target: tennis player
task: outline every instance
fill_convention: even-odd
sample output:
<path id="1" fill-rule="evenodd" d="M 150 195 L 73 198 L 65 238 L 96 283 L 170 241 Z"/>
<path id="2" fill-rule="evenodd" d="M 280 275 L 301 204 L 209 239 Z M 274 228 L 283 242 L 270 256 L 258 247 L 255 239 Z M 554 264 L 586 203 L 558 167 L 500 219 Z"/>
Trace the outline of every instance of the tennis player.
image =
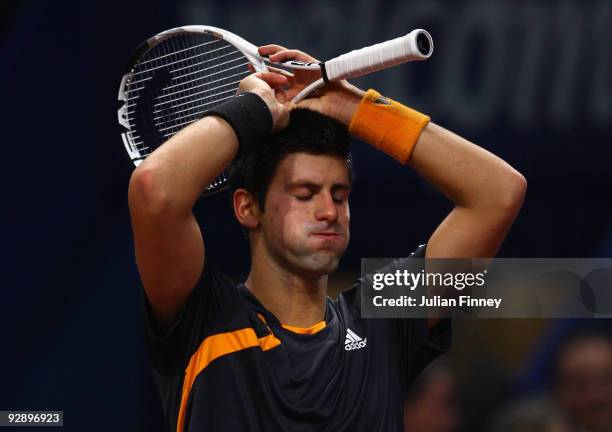
<path id="1" fill-rule="evenodd" d="M 172 431 L 403 431 L 403 404 L 407 388 L 421 369 L 449 345 L 449 321 L 361 319 L 359 281 L 333 301 L 326 296 L 328 275 L 334 271 L 349 242 L 349 201 L 352 173 L 348 158 L 349 134 L 360 139 L 416 171 L 455 204 L 453 209 L 424 244 L 415 249 L 406 244 L 406 257 L 493 257 L 522 206 L 526 185 L 524 177 L 498 157 L 431 122 L 429 117 L 371 90 L 364 92 L 345 81 L 329 85 L 295 107 L 289 100 L 319 75 L 312 72 L 297 72 L 292 76 L 274 72 L 251 74 L 240 83 L 239 95 L 220 105 L 161 145 L 136 169 L 130 181 L 129 198 L 138 267 L 146 295 L 146 342 L 166 417 Z M 233 161 L 231 179 L 234 215 L 248 233 L 252 266 L 245 282 L 236 286 L 207 260 L 202 232 L 191 210 L 201 193 Z M 309 55 L 270 44 L 259 49 L 274 62 L 293 60 L 314 61 Z M 385 224 L 384 213 L 371 225 Z"/>

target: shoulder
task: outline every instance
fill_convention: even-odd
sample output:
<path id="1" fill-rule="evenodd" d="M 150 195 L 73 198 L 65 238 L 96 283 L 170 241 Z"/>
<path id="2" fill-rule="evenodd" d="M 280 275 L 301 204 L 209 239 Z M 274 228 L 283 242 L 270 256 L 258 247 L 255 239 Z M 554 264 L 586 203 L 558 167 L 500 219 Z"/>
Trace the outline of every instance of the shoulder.
<path id="1" fill-rule="evenodd" d="M 166 329 L 159 328 L 145 294 L 144 298 L 145 304 L 145 344 L 154 368 L 163 371 L 178 371 L 182 370 L 201 342 L 208 336 L 213 333 L 232 330 L 238 325 L 236 321 L 243 304 L 239 299 L 238 288 L 227 275 L 216 268 L 207 260 L 203 271 L 197 283 L 176 317 Z"/>
<path id="2" fill-rule="evenodd" d="M 349 289 L 340 293 L 336 301 L 338 306 L 343 306 L 356 313 L 360 314 L 361 310 L 360 305 L 361 287 L 365 279 L 371 275 L 363 275 L 362 273 L 361 277 L 355 280 Z M 395 269 L 404 268 L 412 260 L 421 258 L 425 258 L 427 244 L 421 244 L 411 253 L 406 257 L 396 259 L 383 269 L 380 271 L 390 272 Z"/>

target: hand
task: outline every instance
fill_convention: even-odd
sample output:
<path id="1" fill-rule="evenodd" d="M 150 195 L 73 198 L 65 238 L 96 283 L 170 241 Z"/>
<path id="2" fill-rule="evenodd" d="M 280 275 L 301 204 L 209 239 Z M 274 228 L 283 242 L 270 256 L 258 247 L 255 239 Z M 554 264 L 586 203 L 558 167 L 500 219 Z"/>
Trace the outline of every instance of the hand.
<path id="1" fill-rule="evenodd" d="M 363 96 L 364 92 L 346 81 L 346 80 L 328 83 L 323 87 L 295 106 L 314 110 L 333 118 L 348 126 L 357 107 Z M 276 88 L 276 99 L 282 103 L 288 103 L 304 88 L 321 77 L 321 71 L 295 70 L 292 75 L 287 77 L 287 82 L 285 86 Z M 288 50 L 278 45 L 266 45 L 259 48 L 259 54 L 263 56 L 269 56 L 269 60 L 277 63 L 293 60 L 308 62 L 318 62 L 315 58 L 301 51 L 295 50 Z"/>
<path id="2" fill-rule="evenodd" d="M 275 95 L 275 90 L 287 85 L 288 78 L 280 74 L 273 72 L 259 72 L 250 75 L 241 80 L 237 93 L 251 92 L 262 98 L 267 105 L 272 115 L 273 123 L 272 131 L 276 132 L 285 128 L 289 122 L 289 113 L 293 105 L 292 103 L 283 103 L 278 100 Z"/>

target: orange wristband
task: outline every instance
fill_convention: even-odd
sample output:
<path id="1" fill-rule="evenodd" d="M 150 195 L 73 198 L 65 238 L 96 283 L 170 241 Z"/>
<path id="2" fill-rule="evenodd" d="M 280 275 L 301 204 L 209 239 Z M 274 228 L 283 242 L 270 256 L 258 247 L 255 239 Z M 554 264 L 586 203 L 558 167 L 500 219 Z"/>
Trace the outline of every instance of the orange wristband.
<path id="1" fill-rule="evenodd" d="M 383 96 L 375 90 L 371 89 L 366 92 L 350 122 L 349 133 L 354 136 L 382 151 L 403 164 L 407 162 L 422 131 L 429 122 L 430 117 Z"/>

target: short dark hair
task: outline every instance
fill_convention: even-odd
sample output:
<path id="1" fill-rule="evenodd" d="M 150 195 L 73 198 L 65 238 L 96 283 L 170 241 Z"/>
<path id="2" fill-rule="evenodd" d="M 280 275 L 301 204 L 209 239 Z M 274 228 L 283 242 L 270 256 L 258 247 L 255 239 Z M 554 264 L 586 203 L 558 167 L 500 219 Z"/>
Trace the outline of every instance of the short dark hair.
<path id="1" fill-rule="evenodd" d="M 286 156 L 295 153 L 306 153 L 314 155 L 327 155 L 336 156 L 345 160 L 347 164 L 349 182 L 353 182 L 354 176 L 349 150 L 350 142 L 347 127 L 336 120 L 315 111 L 302 108 L 296 108 L 291 111 L 289 125 L 279 133 L 274 134 L 267 140 L 247 154 L 241 156 L 231 164 L 228 174 L 231 193 L 240 188 L 244 188 L 256 198 L 262 211 L 265 211 L 265 199 L 270 183 L 276 172 L 279 165 Z"/>

